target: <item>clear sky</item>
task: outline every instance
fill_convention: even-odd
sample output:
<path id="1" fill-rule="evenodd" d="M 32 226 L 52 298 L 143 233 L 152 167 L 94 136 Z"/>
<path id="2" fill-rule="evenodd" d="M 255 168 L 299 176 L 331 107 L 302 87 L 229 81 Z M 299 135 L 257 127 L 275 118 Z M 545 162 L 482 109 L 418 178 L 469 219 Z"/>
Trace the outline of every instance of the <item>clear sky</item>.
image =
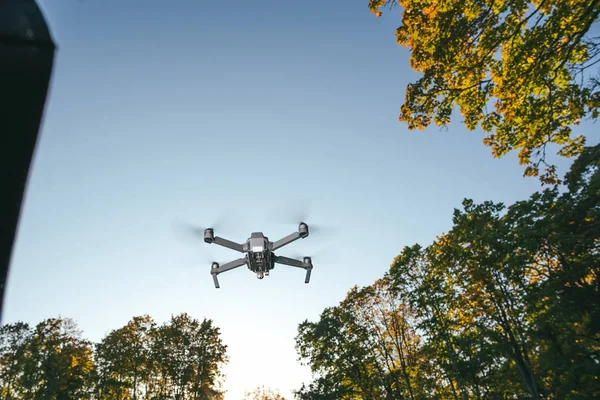
<path id="1" fill-rule="evenodd" d="M 399 24 L 399 12 L 388 13 L 378 20 L 368 11 L 367 0 L 330 2 L 307 0 L 300 1 L 104 0 L 42 0 L 41 5 L 59 47 L 44 124 L 31 175 L 8 284 L 4 322 L 23 320 L 33 324 L 58 315 L 75 318 L 87 338 L 98 342 L 108 331 L 122 326 L 135 315 L 150 314 L 159 323 L 180 312 L 213 319 L 220 328 L 231 360 L 226 368 L 228 400 L 240 398 L 243 392 L 262 384 L 280 389 L 285 396 L 310 378 L 310 370 L 298 364 L 293 342 L 298 324 L 307 318 L 314 320 L 324 308 L 340 302 L 351 285 L 367 285 L 382 276 L 404 245 L 431 243 L 437 235 L 450 228 L 452 212 L 465 197 L 513 203 L 540 188 L 536 179 L 525 179 L 514 155 L 496 161 L 482 144 L 482 132 L 467 132 L 457 118 L 446 132 L 436 127 L 411 133 L 397 119 L 406 84 L 418 77 L 408 66 L 408 51 L 395 43 L 394 31 Z M 315 258 L 311 284 L 305 286 L 303 271 L 280 266 L 262 281 L 244 268 L 220 275 L 221 290 L 214 289 L 207 260 L 233 261 L 237 253 L 205 244 L 181 241 L 171 229 L 174 219 L 207 225 L 228 209 L 239 216 L 222 236 L 242 242 L 254 231 L 262 231 L 273 240 L 296 230 L 296 225 L 280 225 L 272 213 L 288 203 L 308 198 L 312 207 L 309 222 L 339 226 L 338 235 L 323 242 L 315 235 L 281 250 L 282 255 L 326 250 L 326 262 Z"/>

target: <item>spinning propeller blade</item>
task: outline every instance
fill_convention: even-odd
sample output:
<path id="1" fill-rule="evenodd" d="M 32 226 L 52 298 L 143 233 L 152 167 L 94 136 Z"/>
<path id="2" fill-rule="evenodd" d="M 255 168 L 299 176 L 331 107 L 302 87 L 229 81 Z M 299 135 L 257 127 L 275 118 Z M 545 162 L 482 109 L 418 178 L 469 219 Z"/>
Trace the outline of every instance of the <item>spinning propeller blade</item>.
<path id="1" fill-rule="evenodd" d="M 337 231 L 338 227 L 319 224 L 314 224 L 310 222 L 309 211 L 311 207 L 310 202 L 305 200 L 289 202 L 279 211 L 275 211 L 275 221 L 282 224 L 297 225 L 303 223 L 307 224 L 309 230 L 309 234 L 316 234 L 320 235 L 324 234 L 328 236 L 334 235 Z"/>
<path id="2" fill-rule="evenodd" d="M 273 214 L 274 218 L 277 223 L 286 224 L 298 224 L 301 222 L 307 223 L 309 212 L 310 205 L 308 201 L 302 201 L 298 200 L 298 201 L 289 202 L 278 210 L 275 210 Z"/>
<path id="3" fill-rule="evenodd" d="M 211 253 L 204 253 L 204 252 L 198 256 L 193 257 L 193 259 L 187 259 L 182 263 L 178 263 L 178 268 L 187 269 L 193 269 L 201 271 L 205 271 L 211 268 L 213 262 L 217 262 L 219 265 L 223 265 L 232 260 L 220 260 L 221 257 L 216 257 Z"/>
<path id="4" fill-rule="evenodd" d="M 328 225 L 318 224 L 314 224 L 304 221 L 301 222 L 305 222 L 308 226 L 309 230 L 309 234 L 316 234 L 321 235 L 326 234 L 324 235 L 332 236 L 338 231 L 338 227 Z"/>
<path id="5" fill-rule="evenodd" d="M 314 265 L 320 264 L 324 261 L 327 263 L 331 261 L 327 261 L 333 259 L 332 254 L 325 249 L 321 249 L 315 252 L 301 253 L 297 251 L 289 253 L 288 257 L 294 258 L 300 260 L 301 260 L 305 257 L 310 257 L 313 264 Z M 283 256 L 284 251 L 281 251 Z"/>
<path id="6" fill-rule="evenodd" d="M 232 225 L 231 221 L 234 219 L 230 212 L 226 213 L 223 213 L 213 220 L 213 224 L 207 225 L 193 224 L 180 221 L 173 221 L 172 228 L 175 234 L 180 240 L 193 238 L 196 239 L 204 239 L 204 231 L 209 228 L 213 229 L 216 235 L 220 235 L 223 231 L 227 232 Z"/>

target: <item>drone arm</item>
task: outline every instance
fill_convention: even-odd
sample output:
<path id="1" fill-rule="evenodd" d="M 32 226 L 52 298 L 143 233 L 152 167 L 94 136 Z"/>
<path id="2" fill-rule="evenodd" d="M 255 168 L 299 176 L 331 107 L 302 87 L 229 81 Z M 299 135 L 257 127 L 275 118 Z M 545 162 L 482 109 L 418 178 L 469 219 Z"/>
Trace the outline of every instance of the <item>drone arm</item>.
<path id="1" fill-rule="evenodd" d="M 282 256 L 275 256 L 275 262 L 281 264 L 299 268 L 302 268 L 306 270 L 306 274 L 305 283 L 309 283 L 312 269 L 313 267 L 312 263 L 306 263 L 302 261 Z"/>
<path id="2" fill-rule="evenodd" d="M 246 258 L 240 258 L 238 259 L 223 265 L 217 268 L 213 268 L 211 271 L 212 277 L 213 275 L 213 280 L 216 288 L 220 288 L 219 283 L 217 277 L 218 274 L 234 269 L 246 264 L 247 262 Z"/>
<path id="3" fill-rule="evenodd" d="M 234 269 L 246 264 L 247 262 L 246 258 L 239 258 L 239 259 L 232 261 L 212 270 L 212 274 L 215 275 Z"/>
<path id="4" fill-rule="evenodd" d="M 217 236 L 215 236 L 212 242 L 216 244 L 242 253 L 244 252 L 243 245 Z"/>
<path id="5" fill-rule="evenodd" d="M 275 256 L 275 262 L 281 264 L 299 268 L 303 268 L 305 269 L 310 267 L 310 264 L 305 263 L 302 261 L 287 257 L 283 256 Z"/>
<path id="6" fill-rule="evenodd" d="M 295 232 L 291 234 L 290 234 L 279 240 L 273 243 L 273 251 L 278 249 L 291 243 L 301 238 L 302 237 L 300 233 L 299 232 Z"/>

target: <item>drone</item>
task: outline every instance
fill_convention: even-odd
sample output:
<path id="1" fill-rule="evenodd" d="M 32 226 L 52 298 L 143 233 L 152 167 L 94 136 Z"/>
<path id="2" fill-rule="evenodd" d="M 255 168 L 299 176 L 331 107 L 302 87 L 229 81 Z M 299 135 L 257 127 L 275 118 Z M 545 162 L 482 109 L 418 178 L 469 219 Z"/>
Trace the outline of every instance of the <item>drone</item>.
<path id="1" fill-rule="evenodd" d="M 208 228 L 204 230 L 204 241 L 209 244 L 213 243 L 245 254 L 245 256 L 220 266 L 218 262 L 213 262 L 211 266 L 211 272 L 216 289 L 220 287 L 217 276 L 222 273 L 229 271 L 247 264 L 248 269 L 256 274 L 258 279 L 264 279 L 274 267 L 276 263 L 306 270 L 305 283 L 309 283 L 313 266 L 312 261 L 310 257 L 304 257 L 302 261 L 288 257 L 275 255 L 274 251 L 279 249 L 297 240 L 306 238 L 309 234 L 308 224 L 301 222 L 298 227 L 298 231 L 290 234 L 272 243 L 262 232 L 253 232 L 245 243 L 237 243 L 214 235 L 214 228 Z"/>

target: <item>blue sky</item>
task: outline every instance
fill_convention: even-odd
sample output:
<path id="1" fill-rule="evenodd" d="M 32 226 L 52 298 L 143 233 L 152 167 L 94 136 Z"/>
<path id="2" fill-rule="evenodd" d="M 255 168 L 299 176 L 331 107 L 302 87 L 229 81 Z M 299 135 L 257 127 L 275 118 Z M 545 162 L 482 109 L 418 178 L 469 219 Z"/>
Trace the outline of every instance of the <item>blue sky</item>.
<path id="1" fill-rule="evenodd" d="M 272 386 L 286 395 L 310 378 L 310 370 L 298 364 L 294 344 L 297 325 L 305 319 L 316 319 L 323 309 L 340 301 L 352 285 L 366 285 L 381 277 L 404 245 L 431 243 L 437 235 L 451 227 L 452 210 L 466 197 L 512 203 L 539 189 L 538 181 L 524 178 L 514 155 L 497 161 L 481 143 L 482 132 L 467 132 L 457 118 L 446 132 L 436 127 L 413 133 L 397 120 L 406 85 L 417 77 L 408 64 L 409 52 L 395 43 L 394 32 L 399 23 L 399 12 L 386 13 L 378 20 L 368 10 L 366 1 L 330 3 L 313 1 L 279 2 L 162 0 L 42 0 L 41 4 L 59 48 L 43 128 L 32 170 L 8 284 L 4 322 L 21 320 L 33 323 L 59 315 L 76 319 L 87 338 L 97 341 L 135 315 L 150 314 L 160 323 L 179 312 L 213 319 L 221 329 L 231 360 L 226 368 L 228 399 L 239 399 L 244 391 L 260 385 Z M 324 242 L 315 235 L 281 250 L 281 255 L 326 250 L 326 263 L 316 260 L 311 283 L 305 286 L 303 271 L 281 266 L 262 282 L 244 268 L 220 276 L 221 290 L 214 289 L 207 259 L 234 260 L 236 253 L 204 244 L 180 241 L 171 228 L 174 219 L 207 224 L 229 209 L 238 217 L 223 236 L 241 242 L 253 231 L 262 231 L 273 240 L 292 232 L 297 226 L 278 224 L 273 212 L 286 204 L 307 198 L 311 204 L 310 222 L 338 226 L 338 235 Z M 569 163 L 561 161 L 561 175 Z"/>

